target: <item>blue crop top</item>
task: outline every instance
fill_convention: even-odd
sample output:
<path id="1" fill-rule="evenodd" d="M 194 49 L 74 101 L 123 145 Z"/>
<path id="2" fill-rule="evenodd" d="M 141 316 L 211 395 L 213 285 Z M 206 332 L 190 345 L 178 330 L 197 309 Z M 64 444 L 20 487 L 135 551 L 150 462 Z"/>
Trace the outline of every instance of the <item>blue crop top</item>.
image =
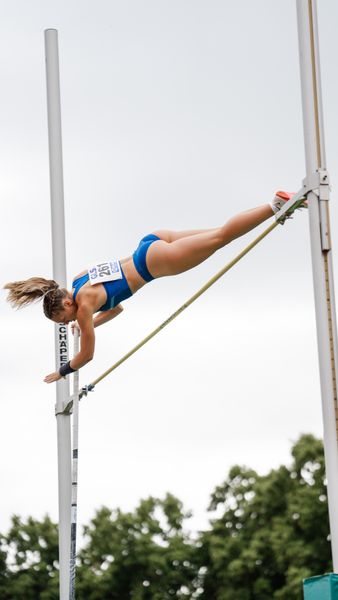
<path id="1" fill-rule="evenodd" d="M 99 311 L 107 311 L 116 306 L 121 302 L 126 299 L 133 295 L 129 286 L 121 266 L 121 271 L 123 276 L 122 279 L 106 282 L 102 284 L 104 286 L 107 296 L 107 301 L 103 306 L 99 308 Z M 75 302 L 78 293 L 81 288 L 89 279 L 88 272 L 86 274 L 77 279 L 73 281 L 73 298 Z"/>

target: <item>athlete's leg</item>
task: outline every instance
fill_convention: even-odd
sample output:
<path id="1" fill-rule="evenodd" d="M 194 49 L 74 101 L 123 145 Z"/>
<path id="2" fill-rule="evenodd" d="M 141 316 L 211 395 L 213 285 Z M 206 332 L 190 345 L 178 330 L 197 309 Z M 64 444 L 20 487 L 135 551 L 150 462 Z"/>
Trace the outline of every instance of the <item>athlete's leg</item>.
<path id="1" fill-rule="evenodd" d="M 204 231 L 185 237 L 180 237 L 173 241 L 169 242 L 163 239 L 153 242 L 148 250 L 146 258 L 147 267 L 152 275 L 157 278 L 163 276 L 179 274 L 196 266 L 205 260 L 216 251 L 238 237 L 246 233 L 263 222 L 274 214 L 270 205 L 267 204 L 239 214 L 232 218 L 222 227 Z"/>
<path id="2" fill-rule="evenodd" d="M 160 239 L 170 243 L 182 238 L 193 236 L 202 233 L 215 230 L 216 228 L 211 229 L 206 229 L 186 230 L 182 231 L 166 230 L 160 229 L 162 230 L 157 230 L 152 232 L 152 234 L 157 235 Z"/>
<path id="3" fill-rule="evenodd" d="M 270 204 L 266 204 L 238 214 L 233 217 L 221 228 L 222 232 L 222 237 L 224 240 L 224 245 L 245 234 L 275 214 Z"/>

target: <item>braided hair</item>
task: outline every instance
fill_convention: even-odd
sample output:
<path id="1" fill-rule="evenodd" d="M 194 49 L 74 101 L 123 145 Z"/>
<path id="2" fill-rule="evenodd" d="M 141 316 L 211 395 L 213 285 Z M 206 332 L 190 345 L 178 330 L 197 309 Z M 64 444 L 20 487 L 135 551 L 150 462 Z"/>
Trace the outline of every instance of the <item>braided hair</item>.
<path id="1" fill-rule="evenodd" d="M 3 288 L 9 290 L 7 299 L 13 307 L 19 309 L 29 304 L 43 299 L 43 308 L 45 316 L 50 319 L 63 308 L 62 300 L 69 296 L 69 292 L 64 288 L 60 288 L 56 281 L 52 280 L 47 280 L 40 277 L 33 277 L 25 280 L 7 283 Z"/>

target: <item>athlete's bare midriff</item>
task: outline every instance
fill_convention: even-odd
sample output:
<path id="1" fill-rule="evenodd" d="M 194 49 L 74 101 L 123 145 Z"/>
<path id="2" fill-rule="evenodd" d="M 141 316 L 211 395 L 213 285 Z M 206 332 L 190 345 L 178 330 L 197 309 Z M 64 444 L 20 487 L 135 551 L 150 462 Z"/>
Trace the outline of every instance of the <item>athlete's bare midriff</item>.
<path id="1" fill-rule="evenodd" d="M 77 295 L 78 300 L 91 297 L 96 306 L 95 311 L 99 310 L 107 301 L 107 295 L 103 284 L 91 285 L 89 281 L 82 286 Z M 135 267 L 131 256 L 122 259 L 119 261 L 121 265 L 128 284 L 133 294 L 146 284 L 145 280 L 140 276 Z M 86 269 L 75 276 L 72 280 L 75 280 L 81 277 L 87 273 Z"/>
<path id="2" fill-rule="evenodd" d="M 123 271 L 129 286 L 133 294 L 146 284 L 146 281 L 140 276 L 135 267 L 133 260 L 131 256 L 120 260 L 120 263 L 123 269 Z"/>

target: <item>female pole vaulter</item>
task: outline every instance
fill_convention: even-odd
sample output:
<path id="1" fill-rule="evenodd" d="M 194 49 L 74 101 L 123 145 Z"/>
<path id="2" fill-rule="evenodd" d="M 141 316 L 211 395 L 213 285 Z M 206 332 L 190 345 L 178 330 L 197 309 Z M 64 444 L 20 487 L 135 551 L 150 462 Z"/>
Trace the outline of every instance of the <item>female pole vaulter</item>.
<path id="1" fill-rule="evenodd" d="M 81 348 L 79 353 L 66 364 L 61 366 L 59 370 L 48 375 L 43 380 L 47 383 L 52 383 L 79 369 L 92 360 L 94 355 L 95 339 L 94 328 L 107 322 L 119 315 L 123 309 L 120 303 L 134 294 L 148 282 L 156 278 L 175 275 L 191 269 L 204 261 L 215 252 L 237 238 L 245 234 L 275 214 L 293 195 L 287 192 L 277 191 L 271 204 L 266 204 L 241 213 L 233 217 L 221 227 L 204 230 L 189 230 L 180 232 L 165 230 L 159 230 L 142 238 L 137 249 L 132 256 L 119 260 L 109 260 L 105 262 L 91 265 L 87 270 L 81 272 L 74 278 L 71 292 L 59 286 L 57 282 L 39 277 L 33 277 L 26 280 L 7 283 L 3 288 L 9 290 L 8 300 L 14 308 L 21 308 L 35 301 L 43 299 L 43 308 L 45 316 L 55 322 L 67 324 L 77 321 L 81 334 Z"/>

